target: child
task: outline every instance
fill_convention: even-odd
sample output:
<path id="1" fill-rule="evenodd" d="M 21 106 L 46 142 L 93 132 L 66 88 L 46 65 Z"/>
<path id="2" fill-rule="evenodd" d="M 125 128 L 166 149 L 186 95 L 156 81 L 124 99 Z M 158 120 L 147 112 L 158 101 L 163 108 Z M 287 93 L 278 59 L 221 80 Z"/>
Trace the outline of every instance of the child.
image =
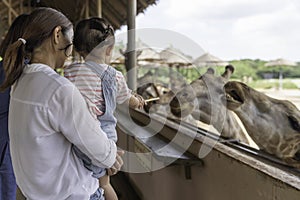
<path id="1" fill-rule="evenodd" d="M 96 17 L 80 21 L 75 28 L 74 39 L 74 46 L 77 52 L 85 59 L 85 63 L 80 63 L 72 64 L 65 69 L 65 77 L 75 84 L 84 97 L 91 112 L 101 123 L 101 127 L 108 137 L 116 142 L 117 140 L 116 127 L 116 119 L 113 114 L 117 104 L 121 104 L 127 102 L 131 108 L 143 108 L 145 101 L 138 95 L 133 95 L 130 89 L 128 89 L 124 76 L 118 71 L 108 65 L 110 62 L 115 41 L 114 32 L 113 28 L 104 19 Z M 100 187 L 104 190 L 104 195 L 106 200 L 113 200 L 118 199 L 114 190 L 110 184 L 109 177 L 106 173 L 106 170 L 93 165 L 91 163 L 89 158 L 79 151 L 74 145 L 73 149 L 77 156 L 83 159 L 85 167 L 92 171 L 94 177 L 99 178 Z"/>

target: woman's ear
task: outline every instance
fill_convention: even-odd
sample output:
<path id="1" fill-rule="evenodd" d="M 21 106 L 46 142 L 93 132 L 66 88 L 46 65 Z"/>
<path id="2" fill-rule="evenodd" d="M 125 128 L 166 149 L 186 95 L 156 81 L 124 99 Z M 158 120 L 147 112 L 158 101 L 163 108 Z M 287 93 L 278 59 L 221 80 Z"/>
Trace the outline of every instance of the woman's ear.
<path id="1" fill-rule="evenodd" d="M 53 36 L 54 40 L 53 40 L 55 44 L 58 44 L 61 38 L 60 39 L 61 35 L 61 29 L 63 29 L 59 26 L 57 26 L 53 31 Z"/>

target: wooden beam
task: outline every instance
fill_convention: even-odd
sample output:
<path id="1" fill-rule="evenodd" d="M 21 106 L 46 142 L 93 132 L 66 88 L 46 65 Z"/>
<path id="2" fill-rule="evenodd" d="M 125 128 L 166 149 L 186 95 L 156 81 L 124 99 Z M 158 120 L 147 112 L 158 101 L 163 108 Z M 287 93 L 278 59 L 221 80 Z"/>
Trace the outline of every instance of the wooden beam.
<path id="1" fill-rule="evenodd" d="M 2 15 L 7 12 L 8 8 L 9 9 L 6 5 L 7 4 L 2 3 L 4 2 L 2 0 L 0 3 L 0 7 L 1 11 L 0 9 L 0 15 Z M 12 3 L 11 7 L 13 8 L 18 6 L 19 2 L 17 1 L 16 1 Z"/>
<path id="2" fill-rule="evenodd" d="M 80 19 L 84 18 L 85 9 L 85 5 L 87 4 L 84 4 L 81 9 L 80 14 Z"/>
<path id="3" fill-rule="evenodd" d="M 5 1 L 7 0 L 2 0 L 2 1 L 8 8 L 10 14 L 14 14 L 16 18 L 19 14 L 12 8 L 11 0 L 8 1 L 10 2 Z"/>
<path id="4" fill-rule="evenodd" d="M 112 15 L 108 14 L 105 12 L 102 13 L 103 18 L 107 19 L 110 23 L 116 27 L 119 27 L 120 26 L 120 22 Z"/>
<path id="5" fill-rule="evenodd" d="M 122 7 L 127 8 L 127 5 L 123 2 L 125 1 L 117 1 L 119 2 L 124 6 Z"/>
<path id="6" fill-rule="evenodd" d="M 101 19 L 102 15 L 102 0 L 97 0 L 97 13 L 98 17 L 100 17 Z"/>
<path id="7" fill-rule="evenodd" d="M 106 3 L 104 9 L 104 10 L 108 10 L 108 14 L 113 16 L 118 22 L 119 25 L 121 21 L 122 22 L 123 17 L 121 15 L 120 17 L 120 13 L 119 15 L 120 11 L 115 9 L 113 5 L 112 7 L 110 3 Z M 114 13 L 113 15 L 110 13 Z"/>
<path id="8" fill-rule="evenodd" d="M 89 12 L 90 14 L 89 9 L 89 0 L 86 0 L 85 3 L 85 7 L 86 5 L 85 10 L 85 17 L 86 19 L 90 17 L 90 16 Z"/>
<path id="9" fill-rule="evenodd" d="M 19 0 L 20 4 L 19 2 L 20 12 L 20 13 L 24 13 L 23 10 L 23 0 Z"/>
<path id="10" fill-rule="evenodd" d="M 111 7 L 112 4 L 114 8 L 117 8 L 115 9 L 119 12 L 117 13 L 122 13 L 119 11 L 123 11 L 122 14 L 122 15 L 126 15 L 127 14 L 127 10 L 125 9 L 127 9 L 127 5 L 125 4 L 124 3 L 122 0 L 117 0 L 113 1 L 110 1 L 105 4 L 105 6 L 107 6 Z"/>
<path id="11" fill-rule="evenodd" d="M 8 1 L 10 2 L 5 2 L 7 1 L 3 0 L 4 4 L 6 4 L 8 8 L 8 25 L 11 26 L 12 22 L 12 16 L 11 13 L 12 15 L 11 9 L 12 11 L 11 6 L 11 0 Z"/>
<path id="12" fill-rule="evenodd" d="M 138 0 L 139 4 L 140 2 L 144 8 L 147 8 L 148 6 L 147 2 L 144 1 L 146 0 Z"/>
<path id="13" fill-rule="evenodd" d="M 28 14 L 30 11 L 31 13 L 31 0 L 27 0 L 27 6 L 28 4 L 27 9 Z"/>

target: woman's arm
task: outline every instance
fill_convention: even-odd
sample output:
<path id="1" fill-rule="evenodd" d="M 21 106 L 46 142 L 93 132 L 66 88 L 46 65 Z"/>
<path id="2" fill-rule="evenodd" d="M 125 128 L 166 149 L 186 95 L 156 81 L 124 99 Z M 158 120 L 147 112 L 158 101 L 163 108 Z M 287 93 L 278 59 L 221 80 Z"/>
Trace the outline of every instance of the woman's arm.
<path id="1" fill-rule="evenodd" d="M 116 155 L 117 149 L 115 144 L 113 140 L 109 140 L 106 135 L 100 127 L 99 121 L 93 118 L 88 109 L 85 101 L 76 87 L 72 84 L 67 84 L 69 85 L 62 86 L 55 92 L 49 105 L 50 116 L 49 117 L 55 129 L 62 133 L 68 140 L 76 146 L 86 155 L 91 159 L 93 164 L 101 167 L 108 168 L 112 166 L 116 160 Z"/>

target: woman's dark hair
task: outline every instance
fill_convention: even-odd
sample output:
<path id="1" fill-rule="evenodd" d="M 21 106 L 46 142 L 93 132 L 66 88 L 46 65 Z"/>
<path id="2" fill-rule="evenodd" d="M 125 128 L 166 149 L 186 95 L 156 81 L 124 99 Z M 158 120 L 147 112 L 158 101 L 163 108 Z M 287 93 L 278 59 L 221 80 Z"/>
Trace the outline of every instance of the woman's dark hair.
<path id="1" fill-rule="evenodd" d="M 27 25 L 27 19 L 29 15 L 27 14 L 22 14 L 15 18 L 15 19 L 11 25 L 5 37 L 0 46 L 0 56 L 3 58 L 8 47 L 8 46 L 14 42 L 23 35 L 24 30 Z"/>
<path id="2" fill-rule="evenodd" d="M 114 30 L 112 26 L 104 19 L 103 18 L 93 17 L 94 18 L 85 19 L 78 22 L 75 29 L 73 43 L 76 51 L 80 52 L 89 53 L 97 46 L 99 45 L 99 44 L 103 46 L 106 44 L 110 44 L 110 45 L 114 44 Z"/>
<path id="3" fill-rule="evenodd" d="M 30 60 L 32 55 L 33 51 L 38 47 L 47 39 L 52 35 L 54 29 L 59 26 L 62 28 L 63 35 L 67 31 L 73 28 L 72 24 L 68 18 L 60 12 L 54 9 L 50 8 L 38 8 L 31 13 L 28 17 L 28 22 L 26 28 L 25 28 L 21 37 L 26 41 L 26 45 L 20 40 L 16 41 L 10 45 L 5 53 L 3 63 L 6 76 L 4 81 L 0 88 L 0 91 L 2 91 L 14 84 L 20 77 L 23 71 L 25 64 L 24 65 L 25 58 Z"/>

